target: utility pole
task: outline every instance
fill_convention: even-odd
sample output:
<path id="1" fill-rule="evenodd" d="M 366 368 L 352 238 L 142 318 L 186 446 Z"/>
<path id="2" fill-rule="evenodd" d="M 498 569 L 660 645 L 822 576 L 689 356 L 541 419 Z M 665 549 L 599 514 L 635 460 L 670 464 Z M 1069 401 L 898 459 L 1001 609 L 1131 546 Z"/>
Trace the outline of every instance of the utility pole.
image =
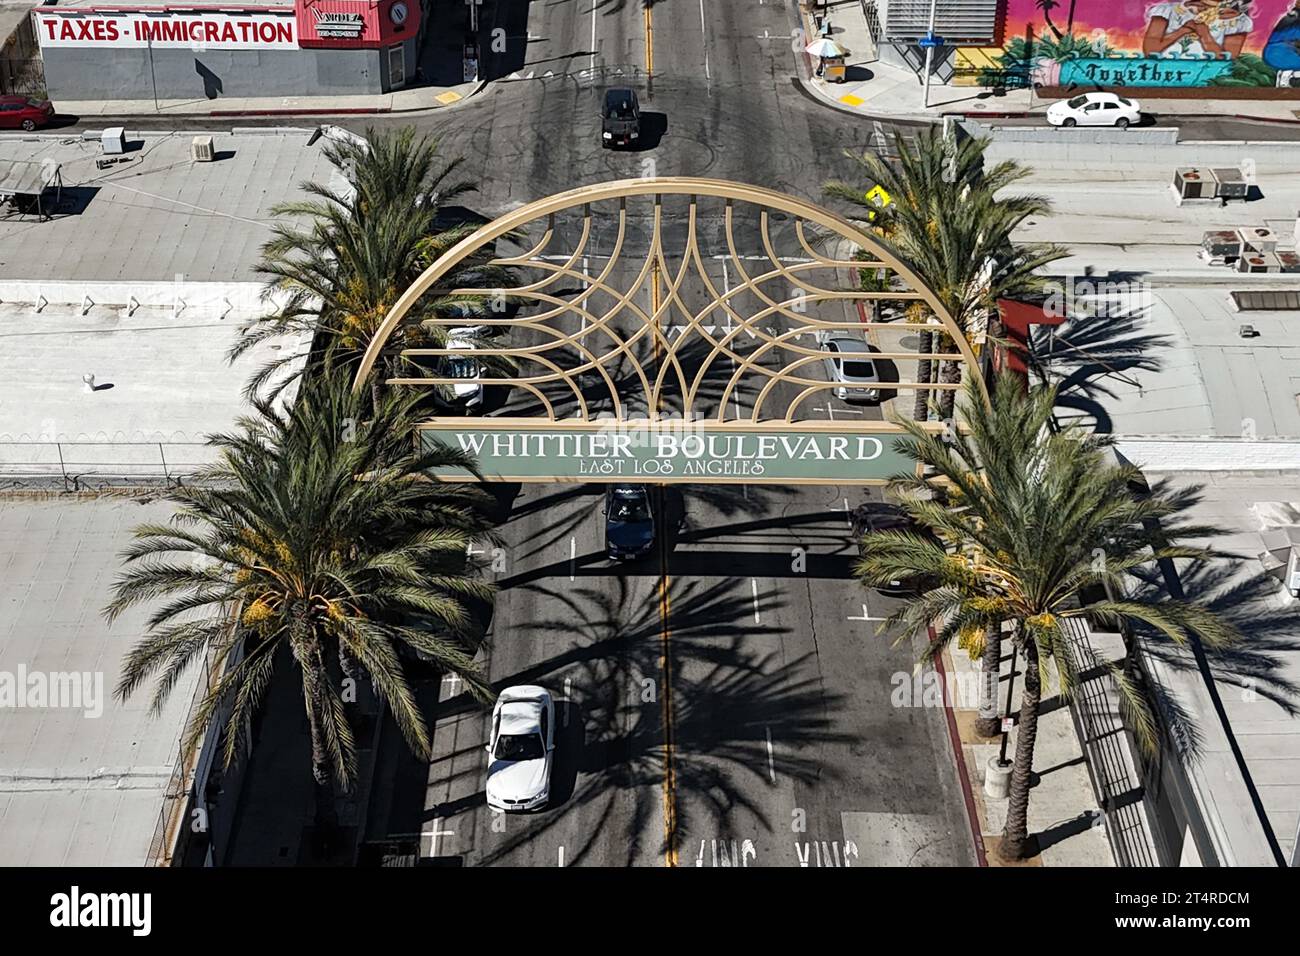
<path id="1" fill-rule="evenodd" d="M 931 0 L 927 33 L 927 40 L 925 64 L 924 68 L 923 107 L 928 109 L 929 103 L 929 91 L 934 45 L 934 34 L 937 0 Z"/>

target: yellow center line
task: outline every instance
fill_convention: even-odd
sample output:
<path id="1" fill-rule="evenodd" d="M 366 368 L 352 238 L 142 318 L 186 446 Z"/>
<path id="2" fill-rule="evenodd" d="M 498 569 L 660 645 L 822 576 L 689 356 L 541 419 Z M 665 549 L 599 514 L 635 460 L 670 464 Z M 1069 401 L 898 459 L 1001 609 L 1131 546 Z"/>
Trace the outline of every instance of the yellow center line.
<path id="1" fill-rule="evenodd" d="M 670 618 L 671 613 L 670 580 L 668 571 L 666 542 L 661 534 L 658 547 L 660 565 L 659 588 L 659 608 L 661 619 L 661 654 L 660 663 L 663 683 L 661 697 L 664 740 L 664 775 L 663 794 L 664 804 L 665 866 L 677 867 L 675 788 L 675 771 L 673 759 L 673 729 L 671 635 Z M 658 325 L 657 314 L 662 305 L 658 260 L 652 264 L 651 313 Z M 653 338 L 656 362 L 660 361 L 660 343 L 657 335 Z M 656 397 L 656 413 L 660 398 Z M 662 514 L 662 494 L 659 501 Z"/>
<path id="2" fill-rule="evenodd" d="M 646 68 L 648 73 L 653 74 L 654 70 L 653 51 L 653 21 L 652 6 L 648 4 L 644 6 L 646 63 Z"/>

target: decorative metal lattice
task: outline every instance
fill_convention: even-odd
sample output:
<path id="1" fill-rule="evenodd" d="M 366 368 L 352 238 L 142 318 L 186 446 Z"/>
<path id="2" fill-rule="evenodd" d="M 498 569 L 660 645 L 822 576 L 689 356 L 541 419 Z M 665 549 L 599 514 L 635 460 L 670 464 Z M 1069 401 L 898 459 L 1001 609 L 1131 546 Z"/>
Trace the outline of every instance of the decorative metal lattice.
<path id="1" fill-rule="evenodd" d="M 858 303 L 921 304 L 947 350 L 922 354 L 901 348 L 840 353 L 843 360 L 958 362 L 975 369 L 975 355 L 941 302 L 887 246 L 846 220 L 818 206 L 767 189 L 708 179 L 659 178 L 618 181 L 575 189 L 526 205 L 481 227 L 433 263 L 394 305 L 368 347 L 356 377 L 357 387 L 371 375 L 414 304 L 426 293 L 509 301 L 521 306 L 517 315 L 487 320 L 513 330 L 508 344 L 484 348 L 404 348 L 396 352 L 405 359 L 491 355 L 510 361 L 518 373 L 469 378 L 430 374 L 393 374 L 385 380 L 393 386 L 444 386 L 468 382 L 521 388 L 534 397 L 538 413 L 530 418 L 551 425 L 594 421 L 599 413 L 623 418 L 631 409 L 653 421 L 669 417 L 726 423 L 797 422 L 806 400 L 839 384 L 810 375 L 810 366 L 826 360 L 823 338 L 848 329 L 869 334 L 915 334 L 917 328 L 901 320 L 871 321 Z M 483 261 L 487 250 L 489 265 L 506 268 L 519 279 L 510 288 L 447 288 L 444 280 L 470 261 Z M 860 270 L 884 270 L 887 288 L 868 292 L 856 287 Z M 955 389 L 957 384 L 890 380 L 888 390 Z M 496 243 L 520 240 L 532 245 L 517 255 L 495 255 Z M 894 429 L 880 422 L 862 422 L 873 433 Z M 747 382 L 747 411 L 736 396 Z M 464 325 L 465 319 L 443 319 L 437 325 Z"/>

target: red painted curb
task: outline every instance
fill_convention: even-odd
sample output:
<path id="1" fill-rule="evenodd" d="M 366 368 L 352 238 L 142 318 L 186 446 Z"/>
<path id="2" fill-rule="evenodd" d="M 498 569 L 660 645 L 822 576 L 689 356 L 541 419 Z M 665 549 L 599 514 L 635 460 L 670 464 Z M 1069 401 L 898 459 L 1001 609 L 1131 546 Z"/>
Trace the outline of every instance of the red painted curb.
<path id="1" fill-rule="evenodd" d="M 955 716 L 950 702 L 949 685 L 941 654 L 935 657 L 936 670 L 940 677 L 945 711 L 949 734 L 965 802 L 979 866 L 988 867 L 987 857 L 983 839 L 979 829 L 979 822 L 970 778 L 967 769 Z M 932 642 L 937 638 L 931 625 L 928 629 L 929 638 Z"/>
<path id="2" fill-rule="evenodd" d="M 375 107 L 355 107 L 357 108 L 313 109 L 255 110 L 215 110 L 205 114 L 195 114 L 216 117 L 294 116 L 301 115 L 368 115 L 389 113 L 392 109 Z"/>

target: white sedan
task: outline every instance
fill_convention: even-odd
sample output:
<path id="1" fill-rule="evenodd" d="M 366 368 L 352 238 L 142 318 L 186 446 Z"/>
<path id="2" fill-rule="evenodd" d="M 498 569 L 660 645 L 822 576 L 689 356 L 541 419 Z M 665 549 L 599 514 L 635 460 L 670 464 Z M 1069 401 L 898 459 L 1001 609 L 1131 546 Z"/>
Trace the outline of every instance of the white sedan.
<path id="1" fill-rule="evenodd" d="M 1091 92 L 1076 96 L 1069 100 L 1056 102 L 1047 109 L 1046 118 L 1051 125 L 1068 127 L 1081 126 L 1110 126 L 1123 129 L 1141 122 L 1140 104 L 1136 101 L 1107 92 Z"/>
<path id="2" fill-rule="evenodd" d="M 538 810 L 548 802 L 554 743 L 554 705 L 550 693 L 544 688 L 533 685 L 520 685 L 501 691 L 493 711 L 490 742 L 485 749 L 489 755 L 486 789 L 486 801 L 489 807 L 504 811 Z"/>

